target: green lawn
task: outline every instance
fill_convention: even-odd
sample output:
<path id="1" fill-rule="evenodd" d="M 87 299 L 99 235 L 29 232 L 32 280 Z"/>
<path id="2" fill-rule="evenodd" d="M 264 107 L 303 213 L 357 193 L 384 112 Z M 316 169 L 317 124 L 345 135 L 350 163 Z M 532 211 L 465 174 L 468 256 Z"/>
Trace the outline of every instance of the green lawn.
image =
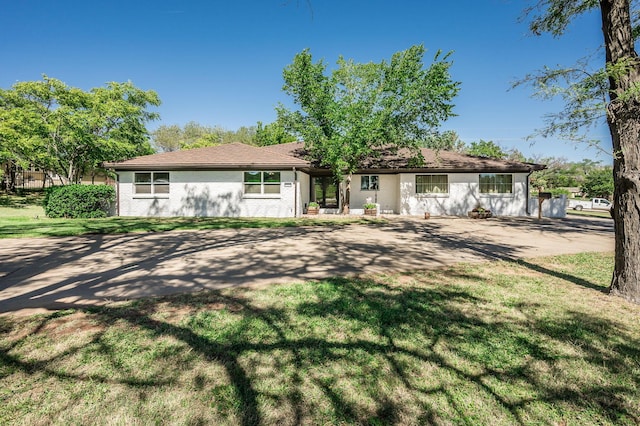
<path id="1" fill-rule="evenodd" d="M 582 211 L 570 209 L 567 209 L 567 214 L 570 215 L 582 216 L 593 217 L 599 217 L 611 219 L 611 215 L 609 211 L 605 211 L 591 210 L 587 211 L 583 210 Z"/>
<path id="2" fill-rule="evenodd" d="M 613 264 L 611 254 L 581 254 L 508 263 L 463 264 L 435 271 L 400 275 L 348 278 L 256 288 L 240 288 L 28 317 L 0 317 L 0 424 L 441 424 L 542 425 L 639 424 L 640 412 L 640 308 L 604 294 Z"/>
<path id="3" fill-rule="evenodd" d="M 301 226 L 324 226 L 379 222 L 381 219 L 367 219 L 338 216 L 334 218 L 287 218 L 283 219 L 263 218 L 183 218 L 112 217 L 97 219 L 53 219 L 47 218 L 41 205 L 41 197 L 31 195 L 26 197 L 10 196 L 0 196 L 0 239 L 6 238 L 65 236 L 74 236 L 86 234 L 112 234 L 134 232 L 156 232 L 176 230 L 191 230 L 237 228 L 255 228 Z"/>
<path id="4" fill-rule="evenodd" d="M 12 219 L 18 220 L 31 219 L 36 217 L 40 218 L 44 217 L 44 210 L 41 205 L 42 203 L 42 195 L 38 194 L 27 194 L 23 196 L 9 195 L 0 195 L 0 221 Z"/>

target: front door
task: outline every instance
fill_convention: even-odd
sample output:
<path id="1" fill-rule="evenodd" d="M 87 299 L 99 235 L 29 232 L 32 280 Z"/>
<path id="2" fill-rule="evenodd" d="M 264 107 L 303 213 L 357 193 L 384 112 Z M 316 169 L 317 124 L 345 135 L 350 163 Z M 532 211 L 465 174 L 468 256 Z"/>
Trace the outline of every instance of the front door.
<path id="1" fill-rule="evenodd" d="M 323 208 L 338 208 L 338 188 L 332 176 L 313 177 L 313 186 L 312 201 L 316 201 Z"/>

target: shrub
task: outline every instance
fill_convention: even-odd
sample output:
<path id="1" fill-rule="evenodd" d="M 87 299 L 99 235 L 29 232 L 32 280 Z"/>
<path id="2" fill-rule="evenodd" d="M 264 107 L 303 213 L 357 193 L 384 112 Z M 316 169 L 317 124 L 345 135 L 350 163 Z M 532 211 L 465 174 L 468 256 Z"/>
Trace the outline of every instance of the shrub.
<path id="1" fill-rule="evenodd" d="M 92 218 L 107 217 L 110 206 L 115 200 L 115 190 L 112 186 L 106 185 L 68 185 L 66 186 L 52 187 L 47 189 L 43 203 L 45 212 L 48 217 L 55 218 Z"/>
<path id="2" fill-rule="evenodd" d="M 561 195 L 570 196 L 571 193 L 565 188 L 553 188 L 549 191 L 551 192 L 553 197 L 560 197 Z"/>

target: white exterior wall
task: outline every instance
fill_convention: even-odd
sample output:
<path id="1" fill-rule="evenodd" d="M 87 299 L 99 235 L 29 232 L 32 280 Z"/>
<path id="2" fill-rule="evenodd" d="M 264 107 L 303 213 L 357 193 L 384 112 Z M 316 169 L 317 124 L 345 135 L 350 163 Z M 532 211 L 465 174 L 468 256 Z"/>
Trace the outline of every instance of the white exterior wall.
<path id="1" fill-rule="evenodd" d="M 440 195 L 428 194 L 416 194 L 415 185 L 415 174 L 411 173 L 399 174 L 399 212 L 403 215 L 422 215 L 426 212 L 437 215 L 467 216 L 468 212 L 478 205 L 490 210 L 497 216 L 526 216 L 527 199 L 526 195 L 527 173 L 513 173 L 513 194 L 479 194 L 479 173 L 448 173 L 449 193 Z"/>
<path id="2" fill-rule="evenodd" d="M 310 200 L 310 191 L 311 179 L 309 175 L 302 172 L 298 172 L 299 188 L 299 199 L 298 197 L 299 202 L 298 215 L 300 216 L 303 212 L 303 208 L 309 204 Z"/>
<path id="3" fill-rule="evenodd" d="M 245 195 L 243 189 L 243 170 L 231 171 L 170 171 L 170 193 L 154 195 L 148 194 L 134 194 L 133 172 L 120 172 L 118 186 L 118 215 L 123 216 L 178 216 L 239 217 L 293 217 L 302 213 L 304 205 L 309 204 L 311 179 L 306 173 L 298 171 L 298 181 L 296 186 L 293 171 L 281 171 L 280 194 L 266 195 Z M 442 195 L 415 194 L 415 173 L 398 174 L 379 174 L 379 191 L 364 191 L 360 189 L 360 175 L 353 175 L 351 197 L 351 212 L 355 214 L 364 213 L 363 206 L 368 198 L 379 205 L 379 211 L 384 214 L 397 213 L 403 215 L 422 215 L 426 212 L 436 215 L 466 216 L 469 211 L 478 205 L 491 210 L 497 216 L 526 216 L 526 173 L 513 173 L 514 188 L 512 194 L 479 194 L 479 173 L 448 173 L 449 193 Z M 548 217 L 563 217 L 565 211 L 546 201 L 551 210 L 546 211 L 547 206 L 543 205 L 543 216 Z M 531 202 L 530 215 L 537 215 L 537 204 Z"/>
<path id="4" fill-rule="evenodd" d="M 542 217 L 555 218 L 562 218 L 566 217 L 567 201 L 565 194 L 560 196 L 561 197 L 544 200 L 542 204 Z M 539 198 L 529 198 L 529 207 L 531 215 L 536 217 L 538 216 Z"/>
<path id="5" fill-rule="evenodd" d="M 381 213 L 391 214 L 398 213 L 398 201 L 399 175 L 381 174 L 379 175 L 379 190 L 375 191 L 371 190 L 361 190 L 361 175 L 353 175 L 351 185 L 350 211 L 355 214 L 361 214 L 365 211 L 363 207 L 369 197 L 372 203 L 377 203 Z M 365 176 L 376 175 L 374 174 L 369 174 Z"/>
<path id="6" fill-rule="evenodd" d="M 135 194 L 133 180 L 134 172 L 124 171 L 119 172 L 118 192 L 119 216 L 192 216 L 215 217 L 294 217 L 295 211 L 296 192 L 301 190 L 294 184 L 294 171 L 280 171 L 281 175 L 280 194 L 258 195 L 253 194 L 245 195 L 243 189 L 243 170 L 237 171 L 170 171 L 170 193 L 154 195 L 148 194 Z M 300 196 L 298 198 L 298 213 L 301 208 Z"/>

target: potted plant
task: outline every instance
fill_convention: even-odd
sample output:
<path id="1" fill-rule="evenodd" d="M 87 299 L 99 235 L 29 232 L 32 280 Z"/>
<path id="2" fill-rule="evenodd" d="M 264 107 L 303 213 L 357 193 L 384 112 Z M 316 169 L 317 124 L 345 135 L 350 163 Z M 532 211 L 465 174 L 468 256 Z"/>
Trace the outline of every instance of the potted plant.
<path id="1" fill-rule="evenodd" d="M 363 205 L 364 209 L 364 214 L 370 216 L 377 216 L 377 205 L 373 203 L 367 203 Z"/>
<path id="2" fill-rule="evenodd" d="M 468 213 L 468 216 L 473 219 L 484 219 L 492 217 L 492 214 L 490 210 L 486 209 L 480 205 L 478 205 Z"/>
<path id="3" fill-rule="evenodd" d="M 313 201 L 310 201 L 307 208 L 307 214 L 312 215 L 317 215 L 319 212 L 319 205 L 317 202 Z"/>

